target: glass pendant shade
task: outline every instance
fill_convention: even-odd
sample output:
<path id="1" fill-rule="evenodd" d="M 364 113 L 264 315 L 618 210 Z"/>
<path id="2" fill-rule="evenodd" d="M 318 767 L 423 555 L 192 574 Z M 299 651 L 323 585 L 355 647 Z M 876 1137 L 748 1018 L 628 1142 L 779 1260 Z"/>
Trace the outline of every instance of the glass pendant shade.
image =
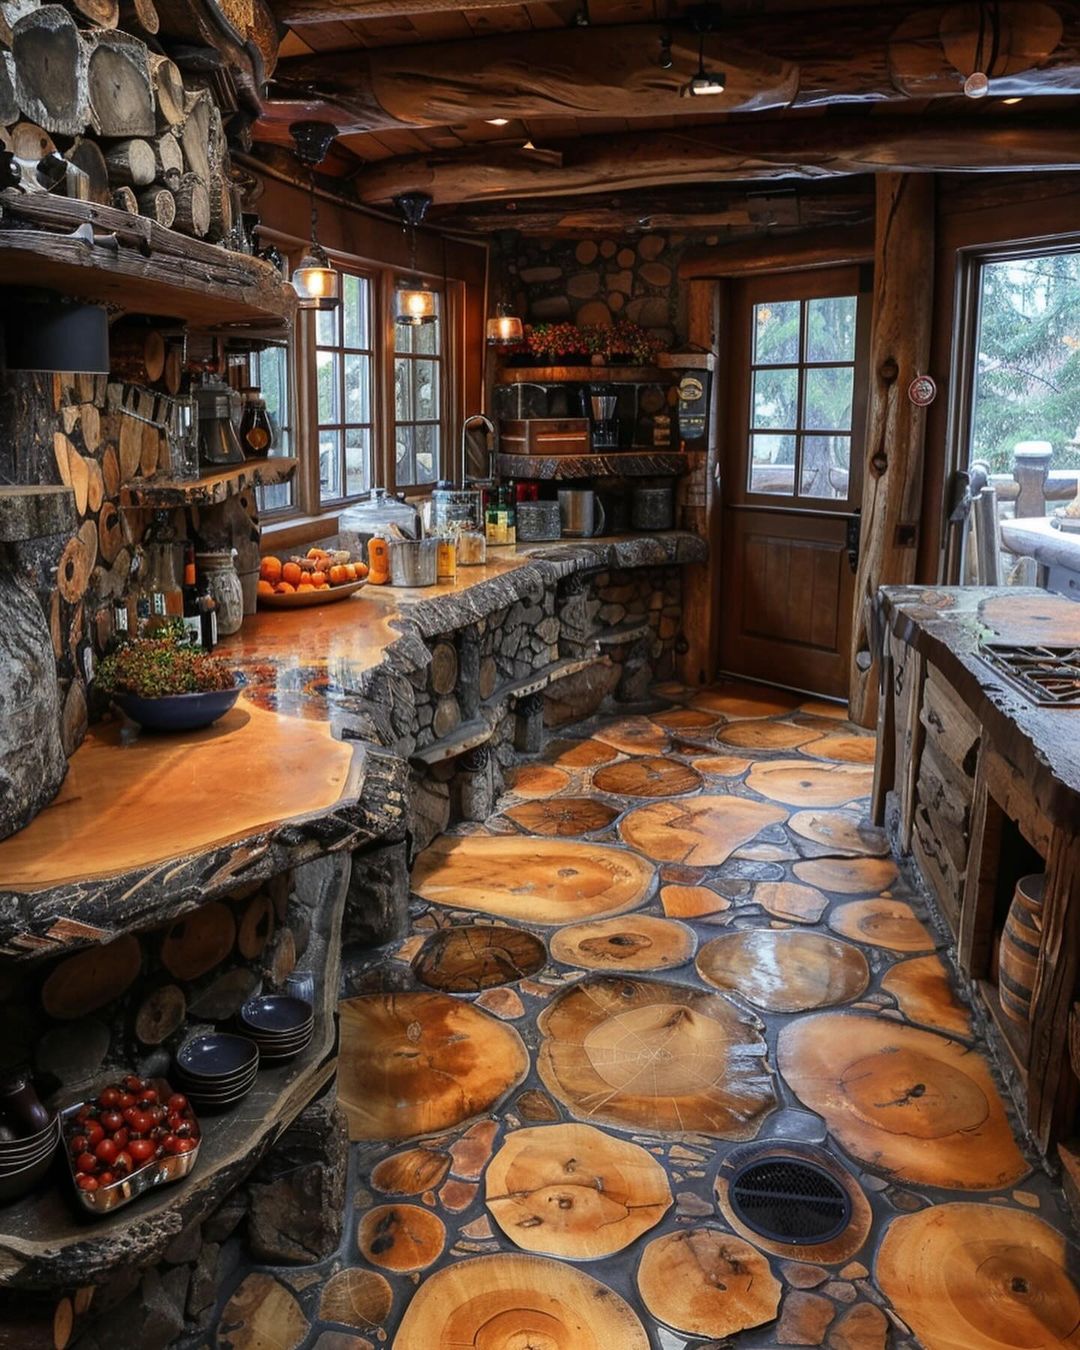
<path id="1" fill-rule="evenodd" d="M 416 326 L 434 322 L 436 318 L 436 297 L 434 292 L 414 283 L 400 288 L 397 293 L 397 322 L 405 325 Z"/>
<path id="2" fill-rule="evenodd" d="M 512 314 L 500 312 L 496 317 L 489 318 L 487 322 L 487 344 L 494 347 L 513 346 L 523 341 L 524 335 L 523 323 L 520 317 Z"/>
<path id="3" fill-rule="evenodd" d="M 330 266 L 327 256 L 321 249 L 313 250 L 303 257 L 292 273 L 291 280 L 299 298 L 300 309 L 333 310 L 340 304 L 341 294 L 340 274 Z"/>

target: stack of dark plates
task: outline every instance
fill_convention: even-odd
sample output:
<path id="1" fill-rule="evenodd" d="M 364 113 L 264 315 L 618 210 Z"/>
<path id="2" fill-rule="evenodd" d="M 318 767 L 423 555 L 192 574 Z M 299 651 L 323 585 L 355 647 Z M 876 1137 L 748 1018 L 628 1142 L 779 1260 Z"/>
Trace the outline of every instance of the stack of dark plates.
<path id="1" fill-rule="evenodd" d="M 12 1201 L 28 1193 L 48 1171 L 60 1137 L 60 1117 L 55 1114 L 48 1125 L 32 1134 L 11 1140 L 0 1140 L 0 1203 Z"/>
<path id="2" fill-rule="evenodd" d="M 259 1047 L 249 1038 L 226 1033 L 214 1032 L 197 1036 L 184 1043 L 175 1056 L 177 1086 L 193 1103 L 203 1108 L 225 1108 L 233 1105 L 246 1096 L 254 1084 L 260 1061 Z"/>
<path id="3" fill-rule="evenodd" d="M 314 1028 L 314 1015 L 311 1003 L 296 996 L 284 994 L 271 994 L 252 997 L 242 1006 L 238 1015 L 238 1024 L 243 1035 L 257 1045 L 262 1060 L 266 1062 L 282 1061 L 301 1053 L 311 1041 Z"/>

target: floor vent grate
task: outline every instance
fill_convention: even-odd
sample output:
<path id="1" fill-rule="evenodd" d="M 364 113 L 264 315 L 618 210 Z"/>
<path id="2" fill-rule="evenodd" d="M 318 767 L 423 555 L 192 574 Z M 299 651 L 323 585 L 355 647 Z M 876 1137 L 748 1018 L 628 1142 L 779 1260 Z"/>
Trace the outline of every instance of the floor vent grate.
<path id="1" fill-rule="evenodd" d="M 732 1180 L 729 1191 L 730 1203 L 741 1222 L 754 1232 L 770 1240 L 802 1245 L 825 1243 L 846 1230 L 851 1218 L 851 1200 L 846 1190 L 827 1170 L 813 1163 L 784 1156 L 757 1159 L 741 1168 Z"/>

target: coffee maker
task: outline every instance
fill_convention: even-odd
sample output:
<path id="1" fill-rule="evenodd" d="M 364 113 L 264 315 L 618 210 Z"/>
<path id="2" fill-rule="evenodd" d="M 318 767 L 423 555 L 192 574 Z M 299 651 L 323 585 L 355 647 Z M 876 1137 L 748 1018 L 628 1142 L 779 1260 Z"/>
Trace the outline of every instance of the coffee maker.
<path id="1" fill-rule="evenodd" d="M 618 399 L 616 390 L 609 385 L 593 384 L 589 386 L 589 409 L 591 417 L 591 445 L 594 450 L 614 450 L 619 448 L 619 422 L 616 413 Z"/>

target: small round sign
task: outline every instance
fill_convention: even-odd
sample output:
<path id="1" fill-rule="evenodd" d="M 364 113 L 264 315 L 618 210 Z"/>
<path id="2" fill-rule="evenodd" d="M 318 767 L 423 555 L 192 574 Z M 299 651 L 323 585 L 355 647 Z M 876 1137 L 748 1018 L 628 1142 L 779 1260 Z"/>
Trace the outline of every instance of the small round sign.
<path id="1" fill-rule="evenodd" d="M 937 395 L 937 386 L 935 380 L 929 375 L 924 374 L 914 378 L 908 388 L 908 397 L 912 404 L 918 407 L 927 407 L 934 401 Z"/>

